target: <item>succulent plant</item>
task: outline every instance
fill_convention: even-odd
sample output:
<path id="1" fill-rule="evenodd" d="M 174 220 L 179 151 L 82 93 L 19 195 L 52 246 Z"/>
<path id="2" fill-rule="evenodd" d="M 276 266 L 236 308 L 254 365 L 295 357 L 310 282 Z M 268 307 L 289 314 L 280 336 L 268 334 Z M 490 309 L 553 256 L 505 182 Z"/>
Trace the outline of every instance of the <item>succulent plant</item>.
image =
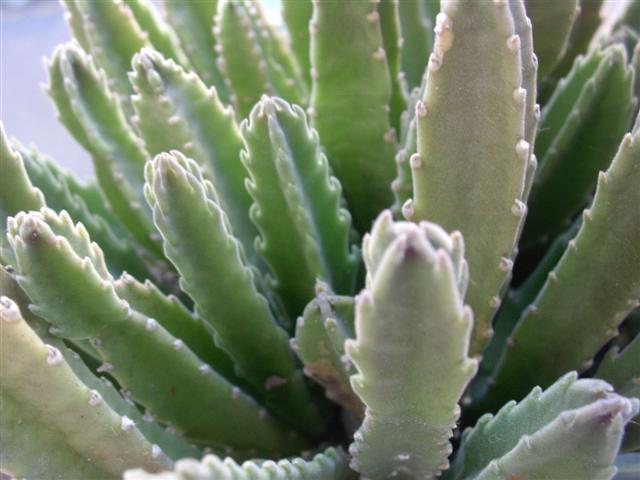
<path id="1" fill-rule="evenodd" d="M 442 478 L 451 480 L 598 479 L 633 478 L 640 472 L 640 118 L 637 105 L 640 92 L 640 1 L 614 3 L 601 20 L 599 0 L 378 0 L 284 0 L 284 30 L 270 23 L 256 0 L 163 0 L 164 17 L 143 0 L 63 0 L 74 41 L 58 47 L 48 62 L 48 93 L 63 124 L 94 160 L 95 180 L 83 184 L 42 153 L 0 133 L 0 210 L 3 227 L 0 312 L 0 471 L 14 477 L 34 479 L 253 479 Z"/>

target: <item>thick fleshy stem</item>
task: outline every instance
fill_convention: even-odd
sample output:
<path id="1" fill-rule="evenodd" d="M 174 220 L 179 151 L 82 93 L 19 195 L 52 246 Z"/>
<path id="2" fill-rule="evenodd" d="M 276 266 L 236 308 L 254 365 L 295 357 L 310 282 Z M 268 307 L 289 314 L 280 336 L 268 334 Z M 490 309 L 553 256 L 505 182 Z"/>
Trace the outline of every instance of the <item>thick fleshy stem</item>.
<path id="1" fill-rule="evenodd" d="M 524 202 L 526 178 L 532 156 L 525 129 L 530 107 L 523 77 L 523 42 L 517 33 L 515 19 L 523 10 L 508 5 L 506 1 L 476 2 L 442 1 L 442 12 L 437 16 L 435 48 L 429 60 L 424 96 L 416 106 L 418 145 L 417 155 L 411 157 L 414 197 L 403 206 L 403 214 L 411 221 L 426 220 L 437 223 L 447 230 L 459 230 L 466 239 L 470 278 L 467 301 L 476 315 L 471 349 L 472 355 L 479 355 L 492 335 L 491 321 L 501 302 L 501 293 L 511 271 L 516 244 L 527 210 Z M 483 95 L 476 95 L 477 90 L 468 88 L 468 78 L 472 78 Z M 526 20 L 519 18 L 518 25 Z"/>
<path id="2" fill-rule="evenodd" d="M 460 413 L 459 401 L 468 383 L 477 370 L 477 361 L 467 357 L 473 321 L 471 310 L 463 304 L 464 280 L 461 284 L 460 258 L 455 258 L 464 251 L 456 247 L 446 233 L 429 225 L 421 226 L 406 222 L 387 226 L 390 215 L 387 211 L 377 222 L 366 249 L 371 251 L 367 263 L 369 274 L 367 289 L 356 298 L 355 339 L 346 341 L 346 351 L 359 372 L 351 378 L 352 388 L 366 406 L 364 422 L 354 435 L 354 442 L 350 448 L 352 468 L 369 478 L 385 478 L 391 476 L 406 478 L 430 478 L 447 469 L 452 446 L 449 441 Z"/>
<path id="3" fill-rule="evenodd" d="M 314 295 L 314 287 L 317 279 L 327 282 L 337 294 L 352 294 L 359 260 L 357 249 L 350 246 L 351 220 L 349 213 L 344 209 L 340 183 L 331 174 L 327 159 L 321 152 L 317 133 L 309 127 L 306 115 L 302 109 L 281 99 L 264 96 L 241 126 L 245 147 L 241 157 L 251 176 L 247 188 L 254 201 L 250 215 L 261 234 L 255 246 L 270 268 L 272 277 L 269 283 L 282 300 L 292 318 L 296 318 Z"/>
<path id="4" fill-rule="evenodd" d="M 396 134 L 389 121 L 391 94 L 391 84 L 377 8 L 374 3 L 362 1 L 322 1 L 314 3 L 314 13 L 310 24 L 312 76 L 313 88 L 308 112 L 313 126 L 317 129 L 336 177 L 341 181 L 356 228 L 362 233 L 368 231 L 377 214 L 392 203 L 391 183 L 395 172 L 394 158 L 395 154 Z M 362 78 L 368 79 L 363 91 Z"/>
<path id="5" fill-rule="evenodd" d="M 237 367 L 236 373 L 249 381 L 261 395 L 272 412 L 295 427 L 311 435 L 318 435 L 324 430 L 324 422 L 321 412 L 311 396 L 288 343 L 288 335 L 277 323 L 266 299 L 258 290 L 258 272 L 247 263 L 242 247 L 233 235 L 225 214 L 219 205 L 213 186 L 204 179 L 196 163 L 177 152 L 159 155 L 147 165 L 145 192 L 157 226 L 163 237 L 166 255 L 175 265 L 181 276 L 181 286 L 195 301 L 197 313 L 214 328 L 216 344 L 230 355 Z"/>

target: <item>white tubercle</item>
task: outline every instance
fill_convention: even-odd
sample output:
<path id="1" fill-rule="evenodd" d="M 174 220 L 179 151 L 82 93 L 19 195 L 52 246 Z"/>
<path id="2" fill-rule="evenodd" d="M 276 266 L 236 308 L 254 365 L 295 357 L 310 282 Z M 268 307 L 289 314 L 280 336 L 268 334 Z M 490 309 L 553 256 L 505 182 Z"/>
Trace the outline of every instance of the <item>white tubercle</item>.
<path id="1" fill-rule="evenodd" d="M 5 296 L 0 296 L 0 311 L 2 314 L 2 320 L 9 322 L 15 322 L 19 321 L 21 317 L 19 309 L 16 303 L 11 299 Z"/>
<path id="2" fill-rule="evenodd" d="M 102 398 L 101 394 L 96 390 L 90 390 L 89 397 L 89 405 L 94 406 L 96 406 L 101 403 L 103 399 Z"/>
<path id="3" fill-rule="evenodd" d="M 157 329 L 158 325 L 157 321 L 155 319 L 151 318 L 148 318 L 145 324 L 145 329 L 148 331 L 154 331 Z"/>
<path id="4" fill-rule="evenodd" d="M 47 352 L 47 356 L 46 358 L 47 364 L 53 366 L 61 364 L 63 360 L 63 357 L 59 349 L 51 345 L 47 344 L 45 345 Z"/>
<path id="5" fill-rule="evenodd" d="M 122 431 L 126 432 L 130 430 L 135 426 L 135 422 L 128 417 L 124 415 L 121 419 L 121 423 L 120 426 Z"/>

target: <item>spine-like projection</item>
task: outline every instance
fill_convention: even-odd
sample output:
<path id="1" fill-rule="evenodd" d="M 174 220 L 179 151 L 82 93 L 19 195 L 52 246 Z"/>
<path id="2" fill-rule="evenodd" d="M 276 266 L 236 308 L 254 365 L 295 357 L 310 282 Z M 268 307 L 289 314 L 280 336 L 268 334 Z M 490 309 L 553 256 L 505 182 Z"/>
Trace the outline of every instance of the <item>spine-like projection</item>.
<path id="1" fill-rule="evenodd" d="M 248 174 L 240 159 L 242 139 L 231 108 L 224 106 L 214 88 L 208 88 L 198 76 L 191 72 L 187 72 L 171 60 L 167 60 L 155 51 L 143 50 L 133 58 L 133 71 L 130 77 L 136 91 L 133 97 L 133 104 L 136 111 L 135 123 L 151 156 L 173 150 L 180 150 L 200 164 L 215 187 L 218 198 L 230 221 L 235 235 L 240 241 L 250 257 L 254 257 L 254 242 L 258 232 L 248 215 L 252 200 L 245 187 Z"/>
<path id="2" fill-rule="evenodd" d="M 389 210 L 381 212 L 370 234 L 366 234 L 363 239 L 363 257 L 367 272 L 365 283 L 369 286 L 386 250 L 398 235 L 406 233 L 412 229 L 412 225 L 406 222 L 394 222 Z M 465 296 L 468 284 L 469 276 L 468 265 L 464 255 L 465 250 L 463 238 L 458 230 L 449 235 L 439 225 L 424 221 L 419 223 L 420 228 L 434 248 L 442 248 L 451 253 L 451 257 L 461 298 Z"/>
<path id="3" fill-rule="evenodd" d="M 565 54 L 573 25 L 580 11 L 579 9 L 578 0 L 565 0 L 561 1 L 549 0 L 525 0 L 527 13 L 532 22 L 533 26 L 534 49 L 539 59 L 539 75 L 541 79 L 548 75 L 560 61 Z"/>
<path id="4" fill-rule="evenodd" d="M 515 475 L 524 478 L 583 478 L 587 480 L 596 480 L 612 477 L 616 471 L 614 463 L 624 432 L 624 427 L 638 411 L 638 401 L 631 402 L 623 397 L 613 396 L 561 414 L 557 420 L 530 437 L 524 436 L 511 451 L 502 457 L 490 463 L 474 480 L 491 480 Z"/>
<path id="5" fill-rule="evenodd" d="M 310 460 L 297 459 L 275 461 L 269 460 L 257 462 L 249 461 L 239 464 L 229 457 L 223 459 L 213 455 L 207 455 L 200 461 L 189 459 L 178 461 L 172 472 L 164 472 L 158 476 L 140 469 L 127 471 L 124 475 L 124 480 L 190 480 L 196 478 L 200 480 L 294 480 L 298 479 L 311 480 L 355 480 L 354 472 L 349 469 L 347 455 L 340 449 L 331 447 L 323 452 L 317 454 Z"/>
<path id="6" fill-rule="evenodd" d="M 46 206 L 56 211 L 66 210 L 74 220 L 83 224 L 94 241 L 99 244 L 104 252 L 109 269 L 113 275 L 117 275 L 126 270 L 138 278 L 146 278 L 151 276 L 150 272 L 138 254 L 125 239 L 121 238 L 122 232 L 118 229 L 113 227 L 100 215 L 93 213 L 85 201 L 80 190 L 83 186 L 68 172 L 61 169 L 49 158 L 45 156 L 33 147 L 29 149 L 15 142 L 16 147 L 21 152 L 28 175 L 33 184 L 45 194 Z M 22 208 L 23 211 L 37 210 L 40 208 Z"/>
<path id="7" fill-rule="evenodd" d="M 461 238 L 455 241 L 441 229 L 430 224 L 392 223 L 387 211 L 376 223 L 372 234 L 365 244 L 368 272 L 367 289 L 357 297 L 355 320 L 356 338 L 346 342 L 346 350 L 359 372 L 351 378 L 352 388 L 366 406 L 364 422 L 354 435 L 354 442 L 350 448 L 353 468 L 367 478 L 384 478 L 396 476 L 415 478 L 432 478 L 448 467 L 448 457 L 452 449 L 449 440 L 460 412 L 458 404 L 467 384 L 476 372 L 477 362 L 467 357 L 473 320 L 471 310 L 463 304 L 465 270 Z"/>
<path id="8" fill-rule="evenodd" d="M 577 57 L 586 53 L 589 47 L 589 43 L 602 21 L 601 14 L 601 8 L 603 4 L 603 0 L 580 0 L 578 8 L 579 13 L 573 25 L 567 45 L 566 50 L 559 64 L 555 67 L 551 73 L 546 76 L 540 87 L 540 102 L 545 104 L 556 87 L 559 80 L 566 77 Z"/>
<path id="9" fill-rule="evenodd" d="M 400 29 L 401 27 L 399 17 L 399 4 L 398 0 L 381 0 L 378 4 L 377 10 L 379 15 L 382 38 L 388 66 L 391 85 L 391 95 L 389 117 L 391 125 L 395 129 L 397 134 L 400 130 L 400 116 L 406 107 L 404 75 L 401 71 L 402 38 Z"/>
<path id="10" fill-rule="evenodd" d="M 203 179 L 198 165 L 178 152 L 159 155 L 147 165 L 145 194 L 154 212 L 155 222 L 163 237 L 166 254 L 180 272 L 182 288 L 195 300 L 197 313 L 214 327 L 216 344 L 228 353 L 237 366 L 237 373 L 248 380 L 263 396 L 271 411 L 301 430 L 311 434 L 320 434 L 323 429 L 323 420 L 308 391 L 289 345 L 287 333 L 277 325 L 266 299 L 257 290 L 255 277 L 257 273 L 247 264 L 242 247 L 232 234 L 225 214 L 220 207 L 211 183 Z"/>
<path id="11" fill-rule="evenodd" d="M 24 320 L 16 303 L 3 295 L 0 299 L 0 324 L 2 328 L 2 347 L 0 351 L 1 370 L 0 375 L 3 422 L 0 428 L 3 438 L 12 438 L 10 445 L 4 445 L 1 454 L 3 470 L 15 477 L 41 478 L 54 476 L 67 477 L 75 475 L 79 478 L 118 478 L 122 470 L 143 464 L 153 472 L 171 467 L 170 459 L 145 439 L 132 420 L 115 412 L 102 398 L 99 392 L 89 389 L 72 371 L 58 348 L 44 343 Z M 47 461 L 43 463 L 37 461 L 33 456 L 46 455 Z"/>
<path id="12" fill-rule="evenodd" d="M 82 225 L 74 226 L 62 216 L 58 217 L 50 210 L 40 212 L 22 213 L 9 222 L 9 240 L 18 260 L 18 281 L 33 302 L 32 311 L 49 322 L 56 335 L 73 340 L 89 339 L 103 361 L 102 370 L 108 371 L 129 394 L 130 398 L 146 408 L 162 422 L 168 424 L 191 441 L 202 445 L 227 446 L 246 452 L 254 448 L 266 455 L 295 451 L 302 445 L 288 429 L 267 415 L 260 405 L 222 377 L 193 353 L 182 340 L 173 336 L 155 320 L 143 315 L 117 296 L 105 266 L 99 247 L 91 242 Z M 194 396 L 200 400 L 193 403 Z"/>
<path id="13" fill-rule="evenodd" d="M 626 56 L 622 47 L 614 46 L 602 52 L 596 50 L 587 58 L 578 60 L 569 76 L 561 82 L 544 110 L 540 124 L 540 138 L 536 145 L 536 153 L 541 162 L 533 184 L 529 201 L 529 212 L 523 235 L 523 247 L 531 246 L 545 241 L 560 232 L 584 206 L 596 184 L 598 171 L 605 169 L 616 151 L 621 137 L 628 131 L 635 109 L 636 101 L 633 96 L 632 88 L 634 73 L 626 65 Z"/>
<path id="14" fill-rule="evenodd" d="M 434 26 L 429 15 L 424 1 L 400 1 L 398 5 L 402 39 L 401 58 L 401 66 L 409 89 L 417 88 L 421 84 L 428 59 L 433 47 L 434 34 L 433 30 Z"/>
<path id="15" fill-rule="evenodd" d="M 297 1 L 288 1 L 282 2 L 282 13 L 284 22 L 288 30 L 292 51 L 295 56 L 304 79 L 309 89 L 311 86 L 311 81 L 310 42 L 309 25 L 313 12 L 312 0 L 299 0 Z"/>
<path id="16" fill-rule="evenodd" d="M 311 38 L 311 56 L 313 85 L 309 115 L 322 140 L 322 144 L 335 174 L 342 184 L 347 202 L 354 218 L 354 224 L 360 232 L 368 231 L 375 216 L 392 203 L 391 183 L 394 177 L 395 133 L 389 121 L 391 94 L 391 84 L 376 3 L 353 0 L 339 2 L 321 0 L 314 4 L 314 14 L 310 24 Z M 361 82 L 366 78 L 366 88 Z"/>
<path id="17" fill-rule="evenodd" d="M 178 36 L 183 49 L 186 53 L 194 69 L 207 85 L 215 87 L 222 102 L 228 105 L 231 101 L 231 93 L 227 83 L 217 63 L 217 55 L 215 50 L 216 40 L 212 31 L 214 23 L 213 19 L 216 13 L 218 0 L 161 0 L 167 15 L 167 20 L 174 28 Z"/>
<path id="18" fill-rule="evenodd" d="M 38 210 L 46 204 L 43 193 L 32 184 L 28 174 L 21 154 L 13 148 L 5 133 L 3 124 L 0 122 L 0 172 L 3 172 L 0 176 L 0 231 L 5 232 L 7 218 L 21 211 Z M 5 247 L 4 238 L 0 246 L 0 262 L 5 263 L 13 263 L 13 253 Z"/>
<path id="19" fill-rule="evenodd" d="M 393 209 L 398 215 L 405 202 L 411 198 L 413 193 L 411 157 L 417 153 L 417 131 L 416 106 L 417 102 L 422 100 L 426 87 L 426 73 L 423 66 L 419 88 L 414 89 L 407 100 L 408 108 L 403 114 L 404 119 L 400 139 L 402 147 L 398 152 L 396 156 L 398 175 L 392 184 L 395 200 Z M 532 51 L 533 43 L 531 29 L 531 24 L 527 16 L 522 2 L 518 0 L 511 0 L 509 4 L 513 18 L 515 31 L 521 40 L 522 86 L 526 91 L 525 128 L 525 139 L 531 146 L 534 142 L 539 116 L 539 108 L 536 102 L 536 85 L 537 59 Z M 526 200 L 535 175 L 537 161 L 530 148 L 528 156 L 524 191 L 522 197 Z M 406 8 L 417 9 L 421 11 L 426 8 L 423 2 L 404 2 L 400 4 L 400 9 Z M 419 22 L 428 22 L 430 18 L 426 17 Z M 419 14 L 412 11 L 411 14 Z"/>
<path id="20" fill-rule="evenodd" d="M 273 33 L 266 26 L 257 6 L 250 3 L 225 0 L 220 3 L 214 31 L 217 41 L 217 51 L 220 56 L 221 69 L 225 74 L 234 92 L 239 118 L 245 118 L 263 94 L 276 94 L 295 104 L 306 105 L 306 89 L 298 73 L 287 70 L 285 65 L 280 63 L 282 50 L 279 46 L 279 39 L 273 37 Z"/>
<path id="21" fill-rule="evenodd" d="M 520 37 L 522 74 L 522 88 L 526 91 L 525 102 L 525 114 L 524 137 L 530 146 L 534 146 L 540 114 L 540 108 L 537 101 L 538 60 L 534 50 L 531 20 L 528 18 L 524 3 L 520 0 L 509 0 L 509 5 L 513 18 L 515 33 Z M 525 184 L 522 197 L 525 204 L 529 195 L 535 176 L 537 168 L 537 160 L 534 154 L 533 148 L 529 148 L 525 178 Z"/>
<path id="22" fill-rule="evenodd" d="M 141 29 L 130 9 L 124 2 L 116 0 L 63 0 L 72 16 L 78 14 L 78 25 L 73 24 L 74 32 L 81 28 L 83 32 L 80 36 L 80 43 L 85 42 L 89 52 L 99 67 L 105 71 L 109 87 L 119 99 L 123 109 L 127 114 L 131 114 L 130 96 L 132 90 L 127 77 L 132 56 L 143 47 L 150 46 L 147 33 Z"/>
<path id="23" fill-rule="evenodd" d="M 158 454 L 162 452 L 174 461 L 187 456 L 196 457 L 201 455 L 200 450 L 183 439 L 177 436 L 175 432 L 168 431 L 148 415 L 143 415 L 135 404 L 126 395 L 126 390 L 118 391 L 110 380 L 103 376 L 98 378 L 76 352 L 68 347 L 62 339 L 51 334 L 48 323 L 35 315 L 30 310 L 30 300 L 9 272 L 4 269 L 0 269 L 0 291 L 16 303 L 29 327 L 37 334 L 44 343 L 58 349 L 73 372 L 84 385 L 99 394 L 102 398 L 115 412 L 132 420 L 147 440 L 153 444 L 152 451 Z M 31 444 L 26 453 L 32 455 L 43 451 L 35 444 Z M 98 367 L 98 374 L 104 374 L 105 370 Z M 20 417 L 9 416 L 10 419 L 16 419 Z M 75 341 L 74 346 L 79 344 Z"/>
<path id="24" fill-rule="evenodd" d="M 396 217 L 401 217 L 403 205 L 413 197 L 412 171 L 411 158 L 415 156 L 417 159 L 417 129 L 416 106 L 423 96 L 426 86 L 426 76 L 424 76 L 420 86 L 413 89 L 407 100 L 407 109 L 401 115 L 400 148 L 396 154 L 395 158 L 397 175 L 391 185 L 395 200 L 392 209 Z"/>
<path id="25" fill-rule="evenodd" d="M 568 230 L 557 237 L 548 249 L 544 256 L 538 263 L 535 269 L 527 276 L 526 280 L 515 289 L 510 289 L 505 296 L 499 313 L 494 322 L 495 333 L 484 352 L 480 370 L 480 375 L 490 375 L 493 371 L 506 346 L 507 340 L 515 327 L 522 313 L 536 298 L 546 281 L 549 273 L 553 270 L 564 253 L 570 240 L 574 238 L 582 222 L 582 218 L 578 217 Z"/>
<path id="26" fill-rule="evenodd" d="M 519 398 L 533 385 L 547 386 L 563 372 L 575 369 L 581 371 L 589 368 L 593 356 L 607 341 L 616 335 L 618 326 L 630 311 L 637 306 L 640 295 L 640 225 L 637 220 L 640 213 L 640 146 L 640 122 L 636 122 L 633 132 L 626 134 L 609 169 L 599 174 L 598 185 L 592 206 L 583 212 L 582 224 L 575 238 L 570 241 L 564 254 L 554 269 L 549 274 L 535 301 L 525 310 L 508 342 L 509 346 L 500 363 L 496 377 L 496 386 L 488 392 L 492 409 L 507 398 Z M 552 356 L 553 362 L 546 361 Z"/>
<path id="27" fill-rule="evenodd" d="M 352 297 L 338 296 L 330 292 L 326 285 L 319 284 L 316 298 L 308 304 L 303 313 L 297 320 L 295 338 L 291 342 L 293 348 L 303 363 L 305 374 L 322 385 L 328 398 L 361 417 L 364 413 L 362 403 L 352 390 L 349 377 L 357 372 L 345 352 L 345 343 L 347 339 L 354 338 L 354 301 Z"/>
<path id="28" fill-rule="evenodd" d="M 606 53 L 601 49 L 595 49 L 587 55 L 582 55 L 576 58 L 571 70 L 565 78 L 560 81 L 552 97 L 545 106 L 540 125 L 540 131 L 536 137 L 535 152 L 542 160 L 553 143 L 554 139 L 559 133 L 566 122 L 571 110 L 580 97 L 587 82 L 595 83 L 595 75 L 598 69 L 607 70 L 600 66 L 612 63 L 611 55 L 614 50 L 610 50 Z M 604 62 L 607 56 L 608 62 Z"/>
<path id="29" fill-rule="evenodd" d="M 416 107 L 418 151 L 410 160 L 413 176 L 414 198 L 402 207 L 406 219 L 417 221 L 424 219 L 437 223 L 449 230 L 460 230 L 466 239 L 470 278 L 467 301 L 475 313 L 475 324 L 471 350 L 472 355 L 479 355 L 491 336 L 491 319 L 501 304 L 500 292 L 511 271 L 515 246 L 526 212 L 524 200 L 526 175 L 531 158 L 530 147 L 525 130 L 526 120 L 529 116 L 527 98 L 529 93 L 524 87 L 522 42 L 514 24 L 516 6 L 504 1 L 463 2 L 451 0 L 442 2 L 442 11 L 437 17 L 435 47 L 429 61 L 424 96 Z M 468 89 L 468 78 L 474 78 L 476 88 Z M 496 74 L 502 79 L 499 83 L 495 81 Z"/>
<path id="30" fill-rule="evenodd" d="M 260 0 L 244 0 L 256 38 L 264 56 L 270 76 L 278 95 L 293 103 L 297 103 L 301 105 L 307 105 L 309 89 L 302 77 L 302 73 L 289 47 L 285 42 L 279 30 L 270 23 Z"/>
<path id="31" fill-rule="evenodd" d="M 265 96 L 252 111 L 248 119 L 241 126 L 245 147 L 242 157 L 251 177 L 246 186 L 254 200 L 250 215 L 261 233 L 256 247 L 273 272 L 272 287 L 282 299 L 291 317 L 297 317 L 314 295 L 314 287 L 317 279 L 327 282 L 335 293 L 352 294 L 358 259 L 357 250 L 350 248 L 351 219 L 347 211 L 343 209 L 340 184 L 330 173 L 328 162 L 321 152 L 316 132 L 309 127 L 303 110 L 280 99 Z"/>
<path id="32" fill-rule="evenodd" d="M 637 411 L 640 402 L 622 397 L 614 393 L 612 387 L 604 381 L 588 379 L 577 380 L 577 374 L 573 371 L 559 379 L 545 391 L 537 387 L 519 403 L 512 401 L 506 404 L 495 416 L 487 414 L 480 418 L 474 428 L 465 431 L 452 468 L 445 476 L 447 480 L 511 478 L 574 478 L 595 479 L 610 478 L 615 471 L 613 465 L 624 431 L 624 426 Z"/>
<path id="33" fill-rule="evenodd" d="M 70 43 L 56 49 L 53 58 L 48 66 L 49 74 L 48 92 L 56 105 L 58 117 L 75 139 L 91 154 L 97 179 L 114 214 L 131 233 L 138 242 L 157 255 L 162 255 L 158 243 L 150 237 L 154 230 L 150 211 L 145 203 L 142 192 L 144 164 L 148 155 L 141 145 L 141 141 L 133 134 L 116 97 L 109 88 L 107 78 L 97 68 L 90 57 L 75 44 Z"/>
<path id="34" fill-rule="evenodd" d="M 233 90 L 232 100 L 236 107 L 240 118 L 245 118 L 262 94 L 275 94 L 274 88 L 270 81 L 265 60 L 252 28 L 249 17 L 244 5 L 231 1 L 225 1 L 220 4 L 215 21 L 214 33 L 217 45 L 218 63 Z"/>
<path id="35" fill-rule="evenodd" d="M 235 375 L 233 363 L 226 353 L 216 346 L 213 337 L 214 333 L 204 321 L 191 313 L 175 296 L 171 295 L 166 296 L 152 283 L 147 279 L 143 284 L 128 274 L 124 273 L 114 284 L 116 294 L 122 299 L 128 302 L 133 309 L 156 321 L 161 325 L 173 336 L 180 339 L 202 360 L 231 382 L 238 385 L 244 383 Z"/>
<path id="36" fill-rule="evenodd" d="M 70 32 L 75 39 L 85 51 L 89 51 L 90 46 L 85 33 L 82 15 L 77 6 L 76 0 L 62 0 L 61 3 L 65 11 L 64 16 Z"/>
<path id="37" fill-rule="evenodd" d="M 148 39 L 155 49 L 160 52 L 166 57 L 172 59 L 177 63 L 186 68 L 191 67 L 190 62 L 187 57 L 180 44 L 175 31 L 161 18 L 157 11 L 148 0 L 122 0 L 130 9 L 141 29 L 148 35 Z"/>

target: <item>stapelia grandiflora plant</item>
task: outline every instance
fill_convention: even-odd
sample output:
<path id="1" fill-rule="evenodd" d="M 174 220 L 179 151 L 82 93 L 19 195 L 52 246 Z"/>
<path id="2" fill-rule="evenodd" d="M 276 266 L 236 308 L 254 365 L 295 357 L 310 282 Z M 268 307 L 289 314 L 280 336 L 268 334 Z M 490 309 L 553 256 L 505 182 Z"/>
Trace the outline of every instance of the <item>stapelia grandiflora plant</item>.
<path id="1" fill-rule="evenodd" d="M 282 29 L 267 22 L 262 6 L 254 0 L 163 1 L 160 12 L 142 0 L 64 0 L 72 41 L 57 48 L 47 63 L 49 93 L 61 122 L 93 159 L 96 180 L 84 184 L 35 149 L 1 134 L 0 210 L 6 236 L 1 247 L 0 470 L 13 477 L 33 479 L 308 479 L 587 480 L 639 478 L 640 313 L 640 128 L 637 105 L 640 92 L 640 1 L 612 3 L 600 17 L 600 0 L 341 0 L 284 0 Z"/>

